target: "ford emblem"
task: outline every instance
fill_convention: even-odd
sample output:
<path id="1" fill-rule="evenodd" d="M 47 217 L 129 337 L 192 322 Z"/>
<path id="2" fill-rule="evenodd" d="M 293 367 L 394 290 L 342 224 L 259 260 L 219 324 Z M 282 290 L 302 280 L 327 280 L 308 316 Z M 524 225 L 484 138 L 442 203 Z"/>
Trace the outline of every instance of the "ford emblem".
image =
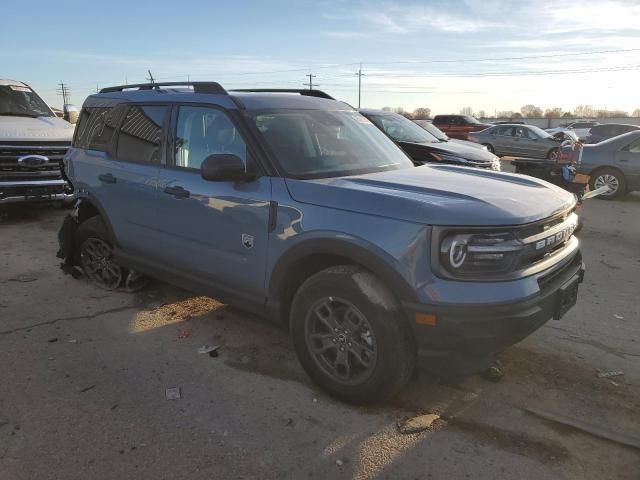
<path id="1" fill-rule="evenodd" d="M 49 162 L 49 158 L 45 156 L 37 155 L 25 155 L 17 159 L 18 163 L 28 166 L 35 167 L 43 165 Z"/>

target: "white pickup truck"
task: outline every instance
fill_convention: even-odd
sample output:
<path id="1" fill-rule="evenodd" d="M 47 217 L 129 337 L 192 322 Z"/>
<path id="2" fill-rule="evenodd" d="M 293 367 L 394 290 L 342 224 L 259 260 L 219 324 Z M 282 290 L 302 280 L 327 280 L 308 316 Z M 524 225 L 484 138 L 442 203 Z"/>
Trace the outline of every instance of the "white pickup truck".
<path id="1" fill-rule="evenodd" d="M 64 177 L 62 170 L 63 157 L 71 144 L 74 130 L 73 125 L 64 119 L 57 117 L 49 106 L 24 82 L 0 79 L 0 205 L 23 202 L 41 202 L 46 201 L 63 202 L 73 200 L 73 188 Z M 77 117 L 77 111 L 73 106 L 67 105 L 64 110 L 67 118 L 73 122 Z"/>

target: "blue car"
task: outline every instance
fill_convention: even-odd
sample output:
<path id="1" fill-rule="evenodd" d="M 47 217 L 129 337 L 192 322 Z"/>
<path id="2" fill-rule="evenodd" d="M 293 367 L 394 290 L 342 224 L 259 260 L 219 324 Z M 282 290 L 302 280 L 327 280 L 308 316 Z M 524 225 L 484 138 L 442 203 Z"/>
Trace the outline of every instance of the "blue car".
<path id="1" fill-rule="evenodd" d="M 184 84 L 141 84 L 107 88 L 85 100 L 71 148 L 65 158 L 65 172 L 79 199 L 59 231 L 60 255 L 65 271 L 82 273 L 100 288 L 135 290 L 143 285 L 145 277 L 154 277 L 280 321 L 289 329 L 297 356 L 310 377 L 329 393 L 350 403 L 382 402 L 403 388 L 419 365 L 443 373 L 470 373 L 485 368 L 497 353 L 528 335 L 552 318 L 559 319 L 575 304 L 584 268 L 575 229 L 577 221 L 574 196 L 543 181 L 518 175 L 447 165 L 414 166 L 409 157 L 364 116 L 321 91 L 228 91 L 213 81 Z"/>

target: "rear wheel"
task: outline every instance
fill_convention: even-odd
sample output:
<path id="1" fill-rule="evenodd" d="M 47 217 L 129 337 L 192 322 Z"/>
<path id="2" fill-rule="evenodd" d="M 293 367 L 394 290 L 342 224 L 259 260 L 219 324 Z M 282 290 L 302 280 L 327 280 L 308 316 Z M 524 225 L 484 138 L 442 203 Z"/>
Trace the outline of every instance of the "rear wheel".
<path id="1" fill-rule="evenodd" d="M 106 290 L 115 290 L 121 285 L 127 274 L 125 270 L 113 261 L 113 248 L 103 221 L 99 216 L 93 216 L 81 224 L 76 233 L 75 243 L 78 247 L 76 259 L 87 277 L 97 286 Z"/>
<path id="2" fill-rule="evenodd" d="M 339 266 L 324 270 L 312 276 L 304 282 L 296 294 L 291 309 L 291 333 L 298 358 L 311 378 L 332 395 L 346 401 L 362 404 L 381 402 L 391 397 L 403 387 L 412 375 L 415 368 L 416 348 L 410 331 L 394 297 L 374 275 L 358 267 L 352 266 Z"/>
<path id="3" fill-rule="evenodd" d="M 590 189 L 594 190 L 605 186 L 609 187 L 609 192 L 605 194 L 600 194 L 597 198 L 608 200 L 618 198 L 626 192 L 626 183 L 624 175 L 618 170 L 610 168 L 606 168 L 597 171 L 595 174 L 591 175 L 590 182 Z"/>

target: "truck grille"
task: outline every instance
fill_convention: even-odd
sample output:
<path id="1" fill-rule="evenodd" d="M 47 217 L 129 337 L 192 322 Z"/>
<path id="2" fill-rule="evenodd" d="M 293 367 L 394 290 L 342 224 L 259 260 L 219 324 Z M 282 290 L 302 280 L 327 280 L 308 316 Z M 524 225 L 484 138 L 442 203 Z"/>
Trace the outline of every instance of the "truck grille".
<path id="1" fill-rule="evenodd" d="M 65 154 L 70 146 L 70 142 L 5 142 L 0 142 L 0 182 L 39 180 L 51 180 L 62 179 L 62 162 Z M 19 162 L 20 158 L 32 155 L 46 157 L 48 161 L 41 163 L 36 160 L 31 162 L 27 161 Z"/>

